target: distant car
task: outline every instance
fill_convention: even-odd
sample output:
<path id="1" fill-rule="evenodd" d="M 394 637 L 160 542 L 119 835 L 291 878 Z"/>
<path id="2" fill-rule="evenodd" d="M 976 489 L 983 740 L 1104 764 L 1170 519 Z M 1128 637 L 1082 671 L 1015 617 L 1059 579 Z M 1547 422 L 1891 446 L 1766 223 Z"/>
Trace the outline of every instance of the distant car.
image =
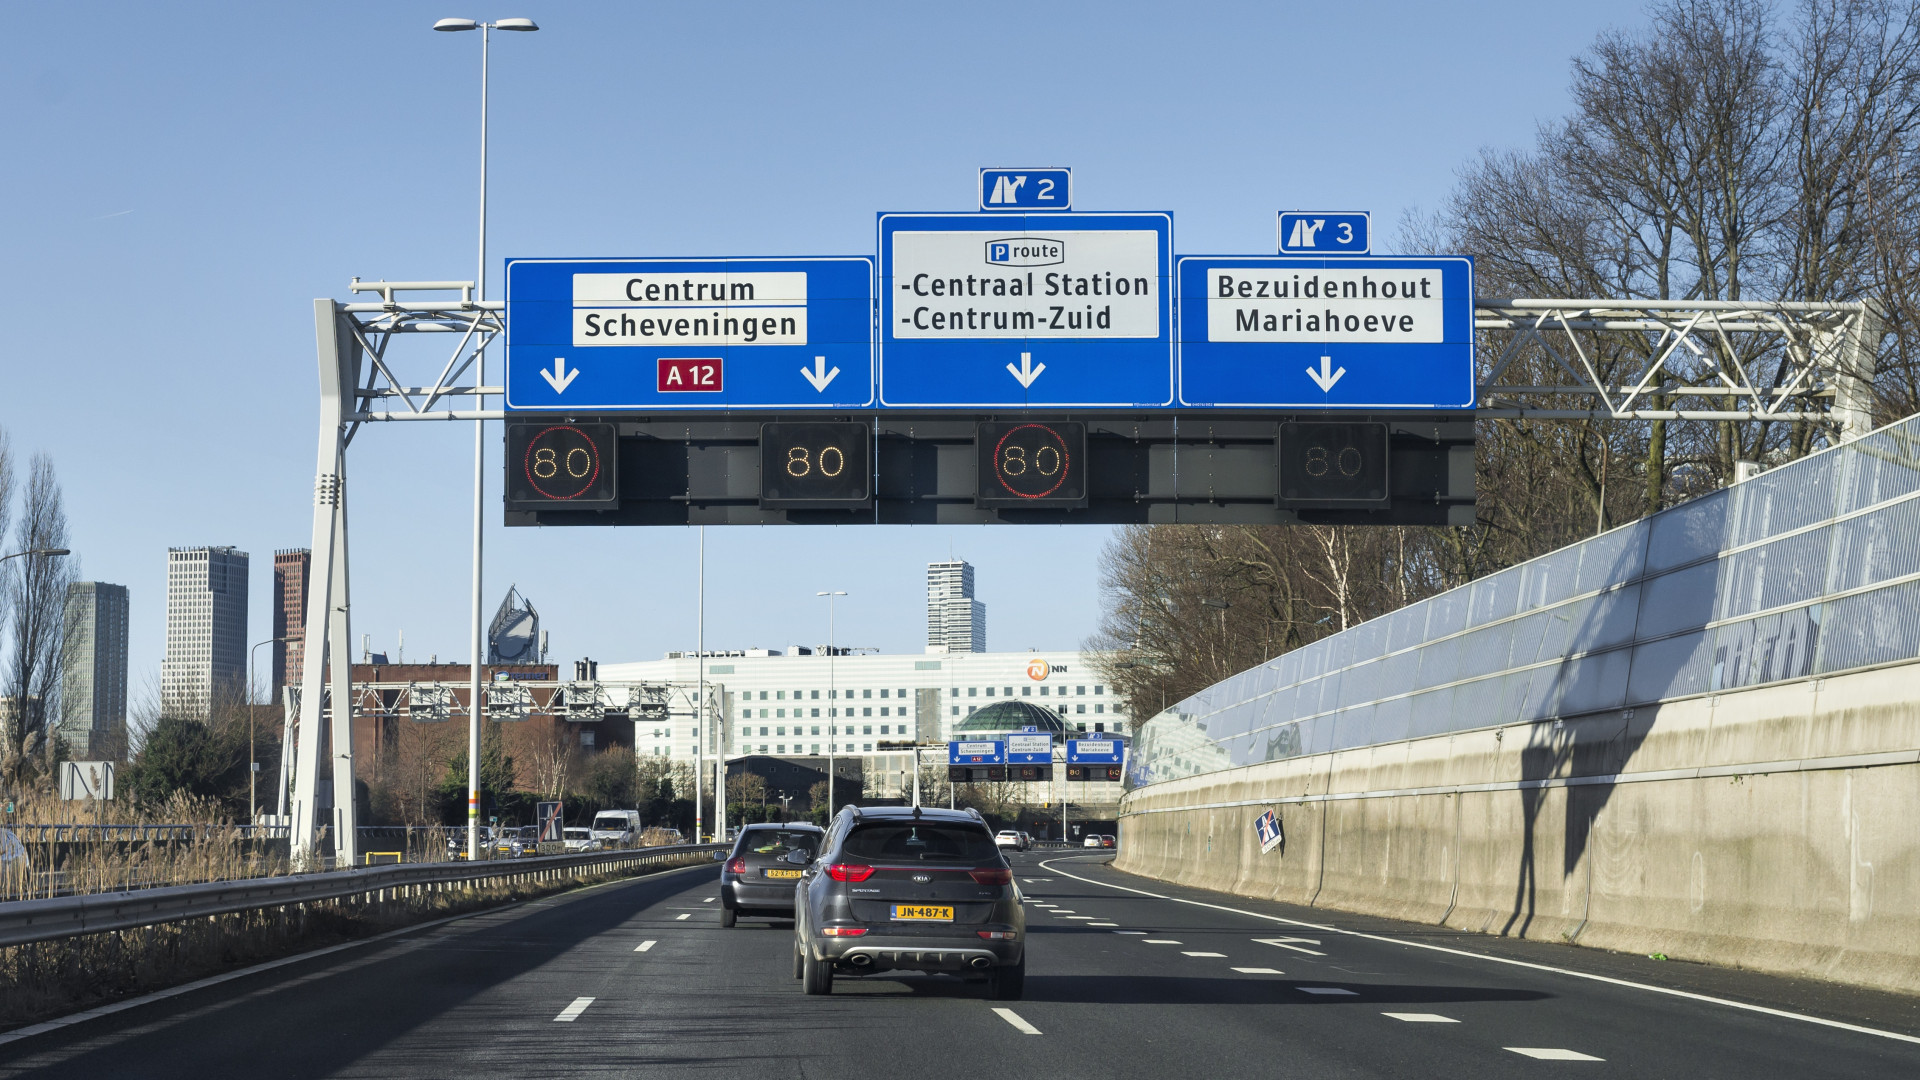
<path id="1" fill-rule="evenodd" d="M 447 851 L 449 859 L 465 859 L 467 851 L 467 830 L 463 828 L 454 828 L 449 831 L 447 843 Z M 490 854 L 499 838 L 500 829 L 490 826 L 480 826 L 479 841 L 479 850 L 484 854 Z"/>
<path id="2" fill-rule="evenodd" d="M 582 827 L 569 827 L 563 829 L 565 847 L 568 852 L 577 852 L 601 850 L 601 843 L 593 838 L 591 829 Z"/>
<path id="3" fill-rule="evenodd" d="M 997 847 L 1008 848 L 1018 851 L 1026 851 L 1028 846 L 1023 833 L 1013 830 L 1001 830 L 995 835 L 994 842 Z"/>
<path id="4" fill-rule="evenodd" d="M 1112 834 L 1102 834 L 1100 837 L 1102 847 L 1107 848 L 1114 848 L 1117 844 L 1117 838 Z"/>
<path id="5" fill-rule="evenodd" d="M 504 829 L 497 840 L 495 848 L 496 854 L 504 855 L 510 858 L 520 858 L 537 854 L 538 827 L 532 825 Z"/>
<path id="6" fill-rule="evenodd" d="M 1023 831 L 1020 834 L 1023 844 L 1022 850 L 1030 850 L 1034 845 L 1034 839 L 1030 833 Z"/>
<path id="7" fill-rule="evenodd" d="M 721 926 L 733 927 L 740 915 L 789 919 L 794 915 L 795 887 L 819 848 L 825 831 L 808 823 L 752 825 L 744 828 L 724 863 L 720 879 Z"/>
<path id="8" fill-rule="evenodd" d="M 592 838 L 601 842 L 604 847 L 611 848 L 627 847 L 638 843 L 641 831 L 640 816 L 638 810 L 604 810 L 595 815 L 591 828 Z"/>
<path id="9" fill-rule="evenodd" d="M 1099 848 L 1105 846 L 1102 837 L 1098 834 L 1088 834 L 1082 844 L 1083 848 Z"/>

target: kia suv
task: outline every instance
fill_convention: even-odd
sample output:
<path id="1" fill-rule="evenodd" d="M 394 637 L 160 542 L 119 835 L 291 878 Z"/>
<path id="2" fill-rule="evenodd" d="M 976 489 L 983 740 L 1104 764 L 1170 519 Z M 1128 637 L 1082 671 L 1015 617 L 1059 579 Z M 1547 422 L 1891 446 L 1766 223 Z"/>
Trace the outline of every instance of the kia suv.
<path id="1" fill-rule="evenodd" d="M 796 889 L 794 971 L 808 994 L 831 994 L 834 977 L 902 970 L 953 974 L 988 981 L 993 997 L 1009 1001 L 1022 997 L 1025 971 L 1025 924 L 1021 898 L 993 834 L 976 812 L 921 807 L 847 808 L 834 819 L 815 859 L 789 855 L 795 866 L 806 864 Z"/>
<path id="2" fill-rule="evenodd" d="M 739 916 L 793 919 L 795 885 L 820 845 L 824 830 L 809 823 L 791 823 L 783 825 L 759 824 L 744 827 L 723 864 L 720 880 L 721 926 L 734 927 Z M 788 859 L 797 853 L 801 860 L 796 863 Z"/>

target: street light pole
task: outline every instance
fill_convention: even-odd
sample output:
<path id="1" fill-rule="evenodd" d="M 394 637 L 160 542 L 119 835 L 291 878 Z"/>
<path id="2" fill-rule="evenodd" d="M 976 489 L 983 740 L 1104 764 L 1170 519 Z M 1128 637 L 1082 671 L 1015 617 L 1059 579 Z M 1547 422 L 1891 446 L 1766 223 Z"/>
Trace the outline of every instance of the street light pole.
<path id="1" fill-rule="evenodd" d="M 250 764 L 249 797 L 249 825 L 257 824 L 257 804 L 256 793 L 259 764 L 257 760 L 257 745 L 255 737 L 255 722 L 254 703 L 252 699 L 253 677 L 258 648 L 288 640 L 284 637 L 276 637 L 254 644 L 249 652 L 247 685 L 248 689 L 247 702 L 249 713 L 249 752 Z"/>
<path id="2" fill-rule="evenodd" d="M 469 752 L 467 858 L 471 861 L 479 857 L 480 771 L 482 706 L 481 695 L 485 644 L 482 617 L 483 561 L 484 421 L 474 421 L 474 487 L 472 529 L 471 636 L 474 652 L 470 667 L 469 694 Z M 491 29 L 526 32 L 540 29 L 530 18 L 503 19 L 492 23 L 450 18 L 436 21 L 433 30 L 447 32 L 482 30 L 482 72 L 478 250 L 475 302 L 484 300 L 486 277 L 488 98 L 488 68 Z M 476 348 L 476 387 L 485 386 L 486 364 L 484 342 Z M 478 395 L 475 409 L 485 410 L 485 395 Z"/>
<path id="3" fill-rule="evenodd" d="M 820 591 L 815 594 L 829 599 L 829 667 L 830 683 L 829 728 L 827 792 L 827 806 L 829 820 L 833 816 L 835 787 L 835 752 L 837 748 L 832 740 L 837 737 L 837 686 L 835 666 L 837 657 L 835 622 L 835 598 L 847 595 L 845 591 Z"/>
<path id="4" fill-rule="evenodd" d="M 694 843 L 701 843 L 703 818 L 702 809 L 703 795 L 704 741 L 706 724 L 704 691 L 705 675 L 704 632 L 704 524 L 699 532 L 697 583 L 696 642 L 697 681 L 696 686 L 696 715 L 694 761 Z"/>

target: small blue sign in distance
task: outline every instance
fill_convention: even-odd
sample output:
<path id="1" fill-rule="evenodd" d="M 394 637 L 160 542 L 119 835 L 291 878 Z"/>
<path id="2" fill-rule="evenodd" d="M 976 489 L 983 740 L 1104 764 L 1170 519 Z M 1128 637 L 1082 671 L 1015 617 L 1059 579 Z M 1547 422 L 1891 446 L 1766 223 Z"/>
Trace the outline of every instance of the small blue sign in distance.
<path id="1" fill-rule="evenodd" d="M 1313 259 L 1278 256 L 1182 256 L 1178 261 L 1180 296 L 1179 396 L 1182 406 L 1311 410 L 1368 409 L 1449 410 L 1475 406 L 1472 260 L 1466 257 L 1352 257 Z"/>
<path id="2" fill-rule="evenodd" d="M 878 219 L 881 268 L 878 376 L 881 404 L 891 408 L 1153 408 L 1173 404 L 1171 215 L 1162 213 L 960 214 L 882 213 Z"/>
<path id="3" fill-rule="evenodd" d="M 1040 168 L 981 168 L 979 176 L 980 209 L 984 211 L 1063 211 L 1071 209 L 1071 169 L 1059 167 Z"/>
<path id="4" fill-rule="evenodd" d="M 1006 759 L 1004 742 L 983 740 L 976 741 L 967 740 L 963 741 L 950 741 L 949 746 L 949 765 L 998 765 L 1005 764 Z"/>
<path id="5" fill-rule="evenodd" d="M 1122 764 L 1126 745 L 1118 738 L 1084 738 L 1067 741 L 1067 761 L 1071 764 Z"/>
<path id="6" fill-rule="evenodd" d="M 507 409 L 518 411 L 719 411 L 735 409 L 840 409 L 873 405 L 872 293 L 873 261 L 868 257 L 812 258 L 579 259 L 575 260 L 517 259 L 507 261 Z"/>
<path id="7" fill-rule="evenodd" d="M 1370 214 L 1366 212 L 1281 211 L 1278 216 L 1278 250 L 1280 254 L 1331 255 L 1366 255 L 1370 249 Z"/>

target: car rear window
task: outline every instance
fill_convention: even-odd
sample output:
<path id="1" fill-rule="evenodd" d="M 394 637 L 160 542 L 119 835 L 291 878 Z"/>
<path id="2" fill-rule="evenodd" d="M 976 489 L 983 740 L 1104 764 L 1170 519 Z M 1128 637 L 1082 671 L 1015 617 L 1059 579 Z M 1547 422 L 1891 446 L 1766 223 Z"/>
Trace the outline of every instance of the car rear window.
<path id="1" fill-rule="evenodd" d="M 795 830 L 749 829 L 741 835 L 739 853 L 783 856 L 795 850 L 801 850 L 811 855 L 817 853 L 821 834 L 816 832 Z"/>
<path id="2" fill-rule="evenodd" d="M 878 860 L 996 861 L 999 856 L 994 840 L 983 828 L 956 823 L 923 822 L 874 823 L 856 827 L 847 837 L 843 847 L 849 856 Z"/>

